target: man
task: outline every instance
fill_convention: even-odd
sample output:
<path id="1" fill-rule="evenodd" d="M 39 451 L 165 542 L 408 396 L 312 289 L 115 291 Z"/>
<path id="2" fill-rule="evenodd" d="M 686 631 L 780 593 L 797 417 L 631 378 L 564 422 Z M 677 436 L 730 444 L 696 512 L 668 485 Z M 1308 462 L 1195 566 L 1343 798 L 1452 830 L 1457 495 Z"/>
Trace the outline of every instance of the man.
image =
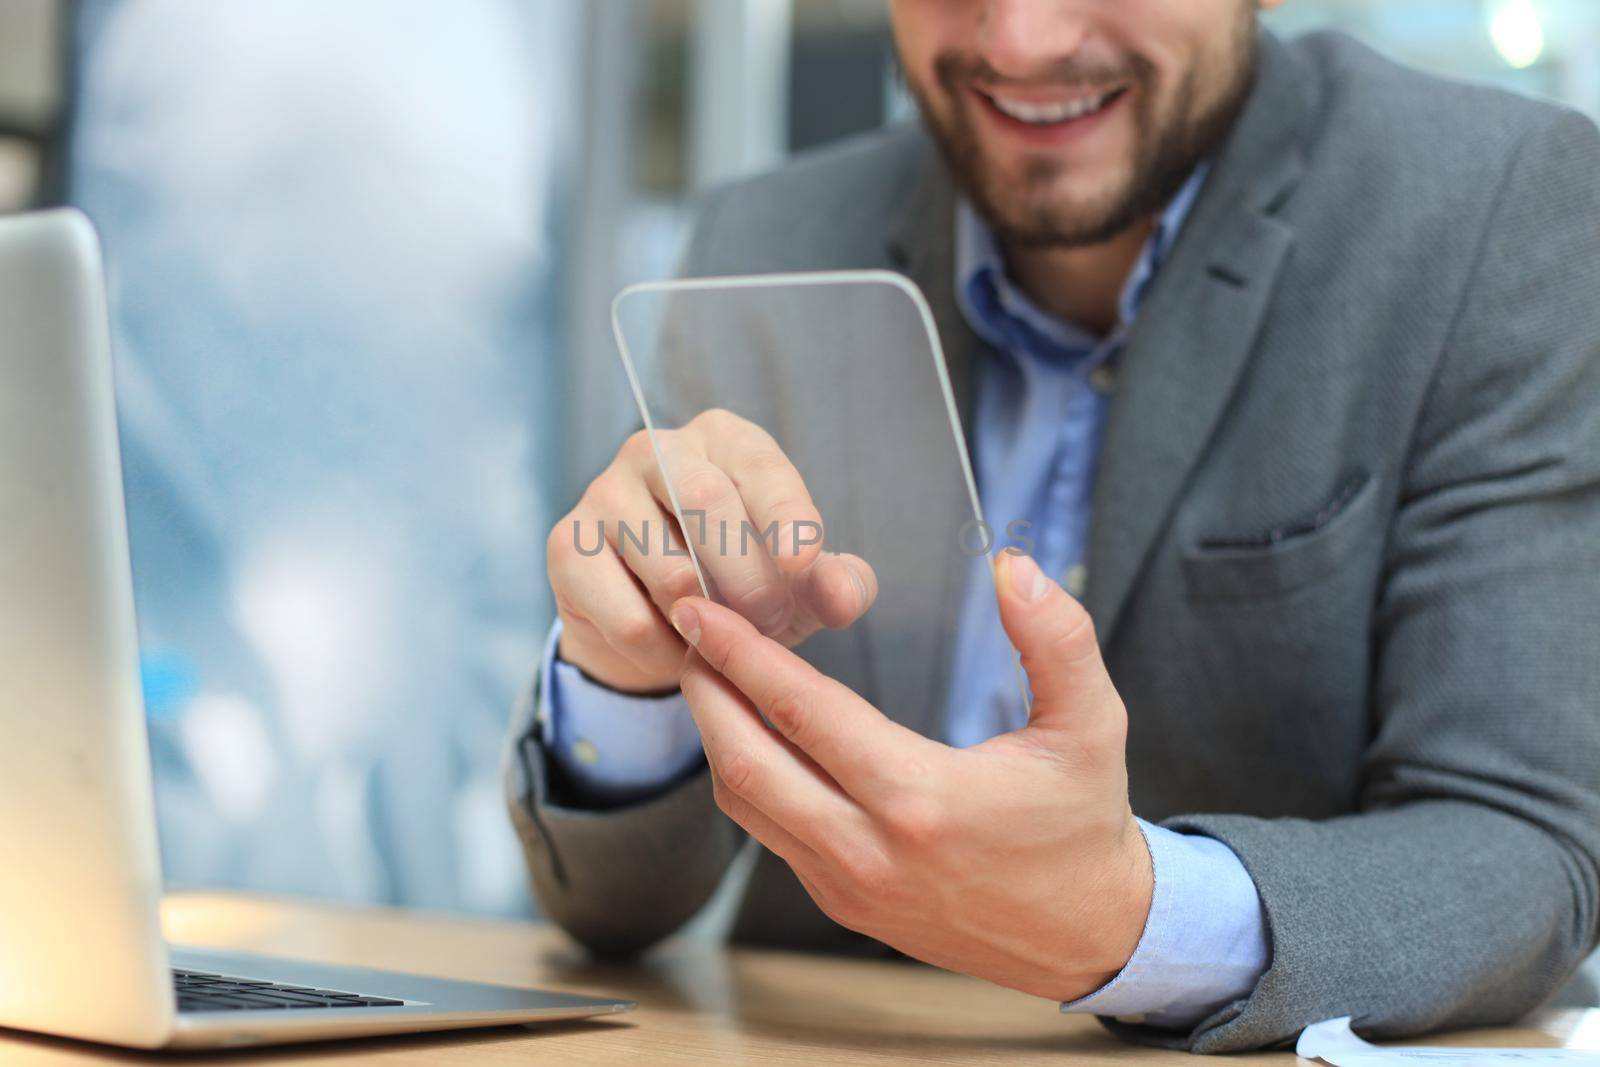
<path id="1" fill-rule="evenodd" d="M 619 550 L 584 555 L 572 531 L 669 507 L 648 443 L 632 439 L 548 541 L 560 618 L 550 657 L 514 724 L 508 793 L 545 910 L 597 953 L 637 953 L 676 928 L 710 896 L 745 830 L 765 846 L 740 907 L 735 939 L 840 950 L 872 943 L 1102 1015 L 1127 1036 L 1207 1053 L 1273 1045 L 1338 1014 L 1379 1037 L 1510 1019 L 1548 997 L 1594 946 L 1600 910 L 1600 417 L 1600 134 L 1571 112 L 1402 70 L 1342 37 L 1277 43 L 1245 0 L 895 0 L 896 46 L 929 133 L 893 130 L 724 191 L 707 206 L 686 267 L 691 275 L 887 266 L 915 278 L 936 310 L 985 502 L 1018 500 L 1039 528 L 1065 532 L 1037 559 L 1003 552 L 995 564 L 1001 621 L 1028 674 L 1033 702 L 1023 729 L 997 730 L 959 680 L 981 677 L 987 639 L 961 645 L 950 701 L 904 726 L 878 712 L 893 695 L 853 692 L 789 651 L 819 627 L 852 627 L 876 594 L 875 562 L 779 545 L 769 557 L 705 559 L 730 607 L 699 598 L 684 559 Z M 806 487 L 759 427 L 710 411 L 667 441 L 699 503 L 753 523 L 819 521 Z"/>

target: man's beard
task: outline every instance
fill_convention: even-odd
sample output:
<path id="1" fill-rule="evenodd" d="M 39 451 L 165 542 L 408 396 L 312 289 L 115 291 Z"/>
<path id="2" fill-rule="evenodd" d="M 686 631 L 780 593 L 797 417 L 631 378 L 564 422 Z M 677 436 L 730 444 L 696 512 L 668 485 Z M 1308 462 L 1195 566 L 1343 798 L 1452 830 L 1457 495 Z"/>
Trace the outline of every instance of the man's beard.
<path id="1" fill-rule="evenodd" d="M 943 123 L 921 90 L 912 84 L 926 124 L 934 136 L 957 187 L 1000 238 L 1012 244 L 1036 247 L 1081 247 L 1104 243 L 1162 212 L 1196 168 L 1227 137 L 1244 108 L 1253 85 L 1256 63 L 1255 22 L 1247 18 L 1232 51 L 1236 58 L 1229 83 L 1197 112 L 1182 110 L 1157 128 L 1154 67 L 1146 60 L 1133 55 L 1118 70 L 1084 69 L 1068 59 L 1056 75 L 1061 85 L 1129 84 L 1139 109 L 1134 118 L 1137 140 L 1130 181 L 1097 204 L 1052 202 L 1041 197 L 1030 199 L 1030 190 L 1050 187 L 1068 166 L 1043 154 L 1028 164 L 1019 184 L 987 169 L 969 108 L 979 106 L 969 100 L 975 62 L 952 52 L 935 60 L 936 81 L 954 107 L 950 120 Z M 1171 97 L 1179 106 L 1194 99 L 1200 74 L 1192 67 Z"/>

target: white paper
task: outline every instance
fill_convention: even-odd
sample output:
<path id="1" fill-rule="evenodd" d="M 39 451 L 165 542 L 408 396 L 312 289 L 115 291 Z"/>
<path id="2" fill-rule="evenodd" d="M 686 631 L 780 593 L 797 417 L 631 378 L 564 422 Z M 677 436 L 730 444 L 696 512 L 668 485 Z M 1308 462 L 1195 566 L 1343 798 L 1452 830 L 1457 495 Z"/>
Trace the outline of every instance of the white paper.
<path id="1" fill-rule="evenodd" d="M 1325 1021 L 1306 1028 L 1297 1043 L 1296 1052 L 1299 1057 L 1320 1061 L 1333 1067 L 1390 1067 L 1396 1065 L 1428 1064 L 1432 1067 L 1468 1067 L 1472 1065 L 1505 1063 L 1524 1064 L 1585 1064 L 1600 1067 L 1600 1050 L 1424 1047 L 1391 1048 L 1374 1046 L 1352 1032 L 1350 1016 Z"/>

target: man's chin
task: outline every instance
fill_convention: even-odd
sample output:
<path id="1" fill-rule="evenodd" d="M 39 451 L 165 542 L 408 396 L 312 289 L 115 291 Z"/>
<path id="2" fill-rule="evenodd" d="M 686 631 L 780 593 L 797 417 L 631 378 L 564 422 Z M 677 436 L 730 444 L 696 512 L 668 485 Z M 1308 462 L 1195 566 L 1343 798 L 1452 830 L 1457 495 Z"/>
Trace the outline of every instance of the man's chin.
<path id="1" fill-rule="evenodd" d="M 1104 199 L 1086 200 L 1057 198 L 1033 203 L 1006 205 L 998 211 L 992 209 L 983 212 L 999 237 L 1009 244 L 1034 248 L 1067 248 L 1091 246 L 1107 242 L 1127 231 L 1133 222 L 1117 201 Z"/>
<path id="2" fill-rule="evenodd" d="M 976 207 L 997 235 L 1010 243 L 1032 247 L 1078 247 L 1100 244 L 1128 230 L 1131 220 L 1127 219 L 1132 182 L 1127 168 L 1106 168 L 1121 171 L 1100 176 L 1055 174 L 1047 177 L 1038 173 L 1019 176 L 992 170 L 979 185 L 981 192 Z"/>

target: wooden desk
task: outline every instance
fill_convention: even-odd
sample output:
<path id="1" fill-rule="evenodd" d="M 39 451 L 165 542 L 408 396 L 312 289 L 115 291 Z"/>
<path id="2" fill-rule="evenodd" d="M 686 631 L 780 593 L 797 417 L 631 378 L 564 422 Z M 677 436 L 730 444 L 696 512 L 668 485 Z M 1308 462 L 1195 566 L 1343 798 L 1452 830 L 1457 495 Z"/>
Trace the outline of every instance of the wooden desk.
<path id="1" fill-rule="evenodd" d="M 183 894 L 169 898 L 163 913 L 169 938 L 177 942 L 584 993 L 625 996 L 640 1002 L 637 1012 L 600 1021 L 527 1029 L 512 1028 L 343 1042 L 170 1059 L 0 1031 L 0 1066 L 21 1067 L 172 1062 L 186 1065 L 291 1062 L 296 1065 L 415 1064 L 702 1064 L 760 1062 L 790 1065 L 918 1062 L 926 1064 L 1131 1064 L 1303 1063 L 1287 1053 L 1207 1059 L 1123 1046 L 1091 1019 L 1059 1015 L 1054 1004 L 962 977 L 910 964 L 841 960 L 677 942 L 664 947 L 636 968 L 592 966 L 551 927 L 345 907 L 231 894 Z M 1522 1028 L 1455 1035 L 1431 1043 L 1600 1048 L 1600 1011 L 1543 1013 Z"/>

